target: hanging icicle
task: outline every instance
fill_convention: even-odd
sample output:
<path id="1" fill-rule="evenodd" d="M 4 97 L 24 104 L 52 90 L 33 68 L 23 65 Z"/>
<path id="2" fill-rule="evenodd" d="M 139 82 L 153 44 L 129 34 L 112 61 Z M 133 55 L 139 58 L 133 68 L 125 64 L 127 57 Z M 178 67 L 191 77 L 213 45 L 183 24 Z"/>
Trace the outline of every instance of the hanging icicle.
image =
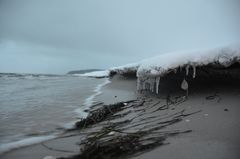
<path id="1" fill-rule="evenodd" d="M 142 88 L 142 90 L 146 90 L 146 87 L 147 79 L 143 79 Z"/>
<path id="2" fill-rule="evenodd" d="M 137 79 L 137 91 L 138 91 L 142 90 L 140 89 L 141 85 L 141 81 L 139 76 Z"/>
<path id="3" fill-rule="evenodd" d="M 160 75 L 159 77 L 156 77 L 156 92 L 158 95 L 159 89 L 160 79 Z"/>
<path id="4" fill-rule="evenodd" d="M 153 77 L 152 76 L 149 80 L 150 87 L 150 91 L 153 92 L 154 92 L 155 78 Z"/>
<path id="5" fill-rule="evenodd" d="M 152 78 L 152 92 L 154 92 L 155 80 L 155 78 L 156 77 Z"/>
<path id="6" fill-rule="evenodd" d="M 189 67 L 191 66 L 188 65 L 185 67 L 186 71 L 186 76 L 188 76 L 189 72 Z"/>
<path id="7" fill-rule="evenodd" d="M 180 65 L 179 68 L 180 72 L 182 72 L 182 67 Z"/>
<path id="8" fill-rule="evenodd" d="M 197 77 L 196 76 L 196 66 L 194 65 L 192 66 L 193 70 L 193 78 Z"/>

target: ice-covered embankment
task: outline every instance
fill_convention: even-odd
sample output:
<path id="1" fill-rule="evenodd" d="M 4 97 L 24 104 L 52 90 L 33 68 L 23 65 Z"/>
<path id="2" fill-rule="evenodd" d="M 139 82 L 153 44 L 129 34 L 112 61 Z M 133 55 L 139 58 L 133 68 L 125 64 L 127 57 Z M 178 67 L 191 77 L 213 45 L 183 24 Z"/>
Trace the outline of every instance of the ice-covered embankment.
<path id="1" fill-rule="evenodd" d="M 161 89 L 161 80 L 165 78 L 174 78 L 179 86 L 181 88 L 187 92 L 189 87 L 190 83 L 197 79 L 203 81 L 207 79 L 212 78 L 215 80 L 220 80 L 224 78 L 229 78 L 240 79 L 240 47 L 224 47 L 226 48 L 221 48 L 204 51 L 183 52 L 179 52 L 162 54 L 158 56 L 135 63 L 113 68 L 110 69 L 110 75 L 118 74 L 127 76 L 130 75 L 135 75 L 137 78 L 137 87 L 138 91 L 147 90 L 157 93 L 159 93 L 159 89 Z"/>

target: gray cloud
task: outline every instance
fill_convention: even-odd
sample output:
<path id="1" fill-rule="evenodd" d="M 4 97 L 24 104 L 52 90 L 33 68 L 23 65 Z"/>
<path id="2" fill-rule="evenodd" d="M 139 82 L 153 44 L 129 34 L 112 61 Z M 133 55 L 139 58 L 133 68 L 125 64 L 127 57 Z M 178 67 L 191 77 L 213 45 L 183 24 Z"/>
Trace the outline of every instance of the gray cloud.
<path id="1" fill-rule="evenodd" d="M 25 0 L 21 1 L 15 0 L 0 0 L 0 72 L 34 72 L 63 73 L 71 69 L 92 68 L 105 68 L 139 60 L 147 57 L 170 51 L 214 47 L 239 42 L 239 4 L 238 0 L 181 0 L 177 1 L 173 0 L 123 0 L 119 1 L 107 0 L 93 0 L 83 1 L 73 0 L 69 1 L 65 0 Z"/>

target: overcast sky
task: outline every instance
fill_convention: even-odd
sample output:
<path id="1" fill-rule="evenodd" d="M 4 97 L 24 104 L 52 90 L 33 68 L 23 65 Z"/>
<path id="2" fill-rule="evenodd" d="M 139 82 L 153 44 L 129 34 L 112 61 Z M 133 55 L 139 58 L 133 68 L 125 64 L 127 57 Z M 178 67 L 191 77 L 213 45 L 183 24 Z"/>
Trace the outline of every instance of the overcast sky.
<path id="1" fill-rule="evenodd" d="M 20 0 L 0 0 L 0 72 L 50 73 L 56 73 L 60 74 L 65 73 L 70 70 L 74 70 L 90 68 L 107 68 L 137 61 L 147 57 L 158 55 L 166 52 L 217 47 L 239 42 L 239 29 L 240 9 L 239 0 Z"/>

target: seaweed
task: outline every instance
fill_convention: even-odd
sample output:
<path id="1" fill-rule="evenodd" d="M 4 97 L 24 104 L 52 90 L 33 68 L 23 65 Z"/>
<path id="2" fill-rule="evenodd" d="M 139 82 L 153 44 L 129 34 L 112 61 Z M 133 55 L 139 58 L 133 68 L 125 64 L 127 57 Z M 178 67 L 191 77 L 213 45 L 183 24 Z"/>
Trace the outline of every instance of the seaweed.
<path id="1" fill-rule="evenodd" d="M 127 104 L 131 102 L 133 102 L 136 100 L 130 100 L 130 101 L 115 103 L 117 104 L 106 105 L 94 111 L 90 112 L 90 114 L 86 117 L 88 118 L 84 118 L 79 121 L 75 123 L 75 127 L 72 129 L 70 130 L 82 129 L 94 124 L 98 123 L 102 121 L 106 120 L 106 118 L 123 109 L 126 105 Z"/>
<path id="2" fill-rule="evenodd" d="M 136 108 L 143 107 L 142 109 L 158 107 L 158 108 L 153 110 L 149 113 L 153 113 L 157 111 L 163 111 L 170 108 L 168 107 L 172 105 L 175 106 L 187 100 L 181 97 L 177 97 L 167 106 L 166 104 L 161 106 L 159 101 L 153 104 L 148 104 L 143 100 L 135 100 L 124 102 L 122 102 L 110 105 L 105 105 L 91 112 L 88 117 L 76 123 L 75 130 L 89 129 L 98 127 L 98 129 L 92 132 L 88 132 L 83 140 L 79 144 L 80 149 L 80 153 L 76 155 L 65 158 L 58 158 L 61 159 L 108 159 L 113 158 L 117 159 L 122 158 L 126 158 L 134 155 L 138 155 L 144 152 L 149 151 L 159 146 L 168 144 L 167 139 L 168 137 L 186 133 L 192 132 L 192 130 L 176 130 L 166 131 L 165 127 L 181 122 L 185 117 L 201 112 L 199 111 L 189 113 L 185 113 L 185 108 L 179 111 L 168 115 L 164 117 L 154 116 L 150 116 L 140 120 L 132 122 L 137 118 L 142 116 L 146 111 L 141 112 L 136 116 L 132 118 L 122 118 L 130 113 L 127 109 L 131 107 Z"/>

